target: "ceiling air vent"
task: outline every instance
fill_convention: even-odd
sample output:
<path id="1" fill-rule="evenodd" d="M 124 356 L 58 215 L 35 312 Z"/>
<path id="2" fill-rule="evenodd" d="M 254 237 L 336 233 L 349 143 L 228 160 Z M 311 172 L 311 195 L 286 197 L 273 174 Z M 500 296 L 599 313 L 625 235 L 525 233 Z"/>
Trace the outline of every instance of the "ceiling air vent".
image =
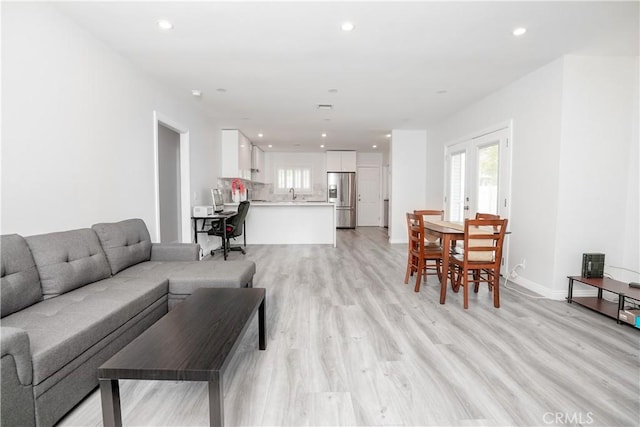
<path id="1" fill-rule="evenodd" d="M 333 107 L 333 105 L 329 104 L 319 104 L 317 107 L 318 109 L 323 110 L 331 110 Z"/>

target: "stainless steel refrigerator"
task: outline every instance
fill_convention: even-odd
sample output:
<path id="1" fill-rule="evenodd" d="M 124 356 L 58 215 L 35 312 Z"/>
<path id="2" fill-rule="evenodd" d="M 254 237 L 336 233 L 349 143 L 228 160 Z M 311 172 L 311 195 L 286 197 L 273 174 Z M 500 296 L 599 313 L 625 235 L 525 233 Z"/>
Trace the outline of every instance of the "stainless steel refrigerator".
<path id="1" fill-rule="evenodd" d="M 336 204 L 336 228 L 356 228 L 356 176 L 355 172 L 327 172 L 328 192 L 328 201 Z"/>

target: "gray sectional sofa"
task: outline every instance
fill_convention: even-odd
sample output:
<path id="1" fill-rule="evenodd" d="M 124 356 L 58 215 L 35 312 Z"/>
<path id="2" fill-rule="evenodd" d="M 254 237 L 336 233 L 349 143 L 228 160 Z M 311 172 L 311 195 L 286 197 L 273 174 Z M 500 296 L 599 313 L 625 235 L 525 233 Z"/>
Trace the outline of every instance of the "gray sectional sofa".
<path id="1" fill-rule="evenodd" d="M 118 351 L 199 287 L 252 287 L 256 264 L 249 261 L 231 261 L 221 262 L 199 261 L 200 245 L 186 244 L 152 244 L 146 225 L 139 218 L 120 222 L 97 224 L 89 228 L 25 237 L 15 234 L 1 236 L 1 408 L 0 419 L 3 426 L 24 425 L 51 426 L 97 386 L 97 367 Z"/>

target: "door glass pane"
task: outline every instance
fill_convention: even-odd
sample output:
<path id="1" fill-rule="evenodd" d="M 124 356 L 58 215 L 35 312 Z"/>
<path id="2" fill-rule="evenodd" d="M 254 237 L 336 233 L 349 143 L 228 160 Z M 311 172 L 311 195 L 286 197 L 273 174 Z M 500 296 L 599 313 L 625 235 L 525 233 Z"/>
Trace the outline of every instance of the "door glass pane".
<path id="1" fill-rule="evenodd" d="M 478 185 L 477 208 L 477 212 L 498 214 L 498 183 L 499 145 L 496 143 L 478 149 Z"/>
<path id="2" fill-rule="evenodd" d="M 465 152 L 451 154 L 450 167 L 450 175 L 449 180 L 450 184 L 449 197 L 449 220 L 454 221 L 464 221 L 464 204 L 466 163 Z"/>

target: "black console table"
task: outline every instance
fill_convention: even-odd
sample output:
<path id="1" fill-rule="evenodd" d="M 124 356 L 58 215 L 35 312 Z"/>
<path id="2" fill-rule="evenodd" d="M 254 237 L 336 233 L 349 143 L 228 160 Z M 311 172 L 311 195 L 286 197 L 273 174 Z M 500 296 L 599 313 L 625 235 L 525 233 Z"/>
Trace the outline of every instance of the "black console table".
<path id="1" fill-rule="evenodd" d="M 568 276 L 569 282 L 567 302 L 570 303 L 574 302 L 612 318 L 616 319 L 617 323 L 621 323 L 619 316 L 619 311 L 624 309 L 626 299 L 631 299 L 640 304 L 640 289 L 629 287 L 627 283 L 608 278 L 587 278 L 579 276 Z M 574 281 L 594 287 L 598 289 L 596 297 L 573 297 L 573 289 Z M 603 299 L 603 290 L 617 295 L 617 303 Z"/>

